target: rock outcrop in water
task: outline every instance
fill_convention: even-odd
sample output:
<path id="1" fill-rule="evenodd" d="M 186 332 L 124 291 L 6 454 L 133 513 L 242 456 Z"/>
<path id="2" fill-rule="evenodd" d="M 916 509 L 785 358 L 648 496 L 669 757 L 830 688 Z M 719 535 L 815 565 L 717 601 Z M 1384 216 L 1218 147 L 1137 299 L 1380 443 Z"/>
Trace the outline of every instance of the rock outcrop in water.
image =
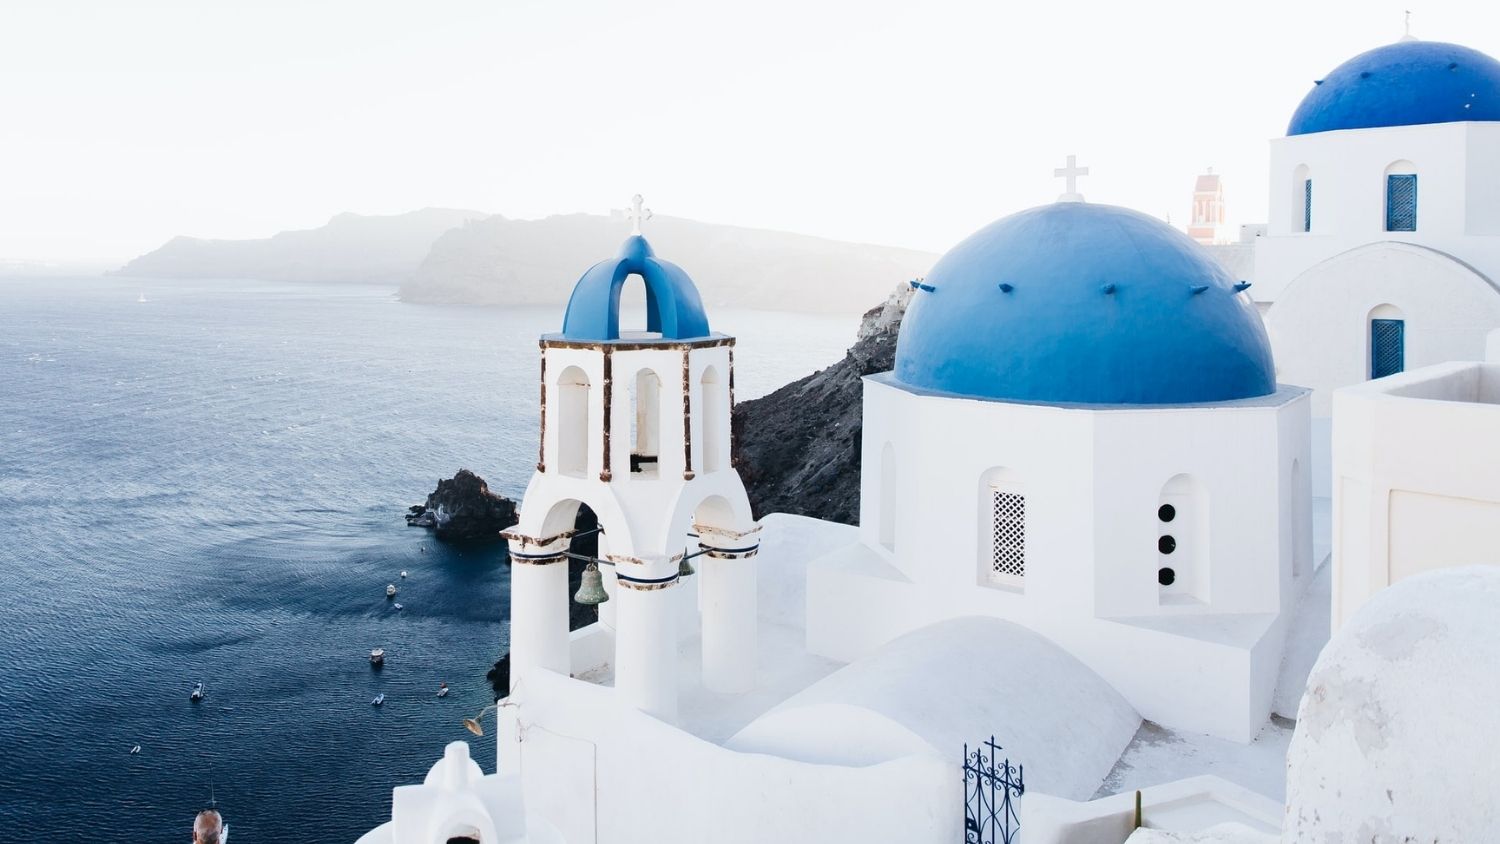
<path id="1" fill-rule="evenodd" d="M 497 541 L 499 532 L 518 522 L 517 502 L 490 492 L 485 481 L 470 470 L 462 469 L 453 478 L 439 480 L 435 491 L 428 496 L 425 503 L 411 507 L 406 518 L 408 525 L 431 528 L 439 540 L 460 542 Z"/>
<path id="2" fill-rule="evenodd" d="M 898 330 L 912 291 L 905 283 L 882 304 L 865 313 L 854 345 L 838 363 L 783 387 L 765 397 L 740 403 L 733 409 L 733 463 L 741 475 L 757 518 L 769 512 L 791 513 L 850 524 L 857 523 L 859 511 L 863 376 L 892 369 Z"/>

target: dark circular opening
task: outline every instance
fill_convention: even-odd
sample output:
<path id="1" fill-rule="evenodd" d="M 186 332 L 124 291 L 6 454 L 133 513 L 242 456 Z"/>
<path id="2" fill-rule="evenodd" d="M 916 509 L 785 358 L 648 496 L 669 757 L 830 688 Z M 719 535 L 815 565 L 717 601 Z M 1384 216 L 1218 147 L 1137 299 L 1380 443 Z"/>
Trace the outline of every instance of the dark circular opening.
<path id="1" fill-rule="evenodd" d="M 1173 569 L 1169 567 L 1161 567 L 1158 572 L 1158 580 L 1160 585 L 1165 586 L 1171 586 L 1175 581 L 1175 573 Z"/>
<path id="2" fill-rule="evenodd" d="M 1161 522 L 1169 522 L 1173 521 L 1176 515 L 1176 511 L 1174 506 L 1169 504 L 1162 504 L 1158 510 L 1158 517 Z"/>
<path id="3" fill-rule="evenodd" d="M 1161 554 L 1170 554 L 1175 551 L 1177 544 L 1174 537 L 1170 535 L 1164 535 L 1159 538 L 1158 547 Z"/>

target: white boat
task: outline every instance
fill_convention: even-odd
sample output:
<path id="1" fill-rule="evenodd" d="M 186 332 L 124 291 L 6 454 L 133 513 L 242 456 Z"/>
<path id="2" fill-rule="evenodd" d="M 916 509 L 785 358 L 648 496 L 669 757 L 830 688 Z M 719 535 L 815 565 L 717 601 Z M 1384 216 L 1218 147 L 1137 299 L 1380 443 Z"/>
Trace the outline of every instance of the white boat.
<path id="1" fill-rule="evenodd" d="M 137 303 L 145 303 L 148 301 L 143 291 L 138 296 Z"/>
<path id="2" fill-rule="evenodd" d="M 385 696 L 383 693 L 379 693 L 372 701 L 372 705 L 377 706 L 381 706 L 385 700 Z"/>
<path id="3" fill-rule="evenodd" d="M 369 657 L 370 663 L 374 666 L 379 666 L 383 664 L 385 655 L 383 648 L 378 648 L 378 647 L 371 650 Z"/>
<path id="4" fill-rule="evenodd" d="M 437 692 L 437 697 L 445 697 L 449 692 L 449 688 L 446 682 L 442 682 Z"/>
<path id="5" fill-rule="evenodd" d="M 141 745 L 134 745 L 130 751 L 131 756 L 139 753 L 141 749 Z"/>
<path id="6" fill-rule="evenodd" d="M 394 598 L 397 593 L 397 587 L 393 584 L 389 584 L 386 588 L 386 594 L 387 598 Z"/>
<path id="7" fill-rule="evenodd" d="M 201 701 L 205 695 L 203 682 L 198 682 L 190 694 L 190 700 L 195 701 Z"/>
<path id="8" fill-rule="evenodd" d="M 402 570 L 400 573 L 400 577 L 403 579 L 407 578 L 408 574 L 406 570 Z"/>
<path id="9" fill-rule="evenodd" d="M 394 608 L 399 611 L 403 609 L 403 605 L 398 602 L 394 604 Z"/>

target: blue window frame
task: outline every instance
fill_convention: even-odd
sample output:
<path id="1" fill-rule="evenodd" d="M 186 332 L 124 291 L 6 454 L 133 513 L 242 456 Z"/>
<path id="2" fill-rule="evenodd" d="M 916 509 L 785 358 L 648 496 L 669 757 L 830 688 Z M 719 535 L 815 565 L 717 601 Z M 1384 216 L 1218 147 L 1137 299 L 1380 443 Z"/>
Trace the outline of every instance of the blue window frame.
<path id="1" fill-rule="evenodd" d="M 1311 232 L 1312 206 L 1312 190 L 1313 184 L 1311 179 L 1305 179 L 1304 185 L 1302 232 Z"/>
<path id="2" fill-rule="evenodd" d="M 1417 176 L 1413 174 L 1395 174 L 1387 176 L 1386 205 L 1386 231 L 1415 231 L 1417 220 Z"/>
<path id="3" fill-rule="evenodd" d="M 1404 319 L 1371 319 L 1371 368 L 1371 378 L 1378 378 L 1404 371 Z"/>

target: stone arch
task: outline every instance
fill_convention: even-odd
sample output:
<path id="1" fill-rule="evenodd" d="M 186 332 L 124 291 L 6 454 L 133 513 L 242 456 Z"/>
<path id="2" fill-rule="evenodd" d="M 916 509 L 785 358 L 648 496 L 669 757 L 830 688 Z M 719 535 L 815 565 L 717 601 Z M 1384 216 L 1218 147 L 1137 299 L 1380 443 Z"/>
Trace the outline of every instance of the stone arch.
<path id="1" fill-rule="evenodd" d="M 894 552 L 896 548 L 897 526 L 897 493 L 899 481 L 899 475 L 893 443 L 885 442 L 881 452 L 879 501 L 877 514 L 878 526 L 878 540 L 883 547 Z"/>
<path id="2" fill-rule="evenodd" d="M 540 540 L 556 536 L 573 529 L 581 506 L 587 506 L 597 517 L 602 532 L 609 537 L 611 550 L 618 553 L 631 553 L 634 546 L 631 529 L 616 501 L 607 495 L 566 495 L 546 505 L 544 509 L 529 502 L 521 514 L 520 523 L 511 531 Z"/>
<path id="3" fill-rule="evenodd" d="M 726 408 L 728 403 L 717 367 L 710 365 L 703 370 L 700 380 L 701 424 L 701 471 L 705 473 L 717 471 L 723 467 L 727 439 Z"/>
<path id="4" fill-rule="evenodd" d="M 1022 477 L 1014 468 L 992 467 L 980 475 L 977 493 L 978 578 L 981 585 L 1020 589 L 1024 587 L 1029 559 L 1027 538 L 1029 533 L 1028 518 L 1032 503 Z"/>
<path id="5" fill-rule="evenodd" d="M 680 549 L 674 543 L 685 542 L 695 526 L 719 528 L 732 534 L 744 534 L 754 530 L 756 523 L 747 496 L 735 473 L 725 471 L 714 478 L 701 478 L 685 486 L 679 496 L 662 538 L 664 552 L 675 553 Z M 747 539 L 747 544 L 754 544 L 759 538 Z M 725 478 L 730 480 L 715 483 L 716 478 Z"/>
<path id="6" fill-rule="evenodd" d="M 560 373 L 556 382 L 557 389 L 556 458 L 558 472 L 580 478 L 586 474 L 589 462 L 590 422 L 590 384 L 586 372 L 578 366 L 568 366 Z"/>
<path id="7" fill-rule="evenodd" d="M 1205 485 L 1195 476 L 1183 473 L 1170 478 L 1162 485 L 1155 514 L 1157 526 L 1156 576 L 1159 600 L 1163 604 L 1191 602 L 1208 603 L 1210 591 L 1210 497 Z"/>
<path id="8" fill-rule="evenodd" d="M 1405 318 L 1405 366 L 1407 370 L 1451 360 L 1478 360 L 1484 357 L 1485 335 L 1500 323 L 1500 288 L 1472 267 L 1443 252 L 1415 244 L 1396 241 L 1382 241 L 1347 250 L 1306 270 L 1294 278 L 1265 316 L 1282 381 L 1314 389 L 1313 413 L 1317 418 L 1331 415 L 1331 390 L 1369 378 L 1369 320 L 1373 309 L 1385 304 L 1399 309 Z"/>
<path id="9" fill-rule="evenodd" d="M 648 367 L 643 367 L 636 372 L 630 383 L 630 471 L 632 475 L 653 474 L 658 470 L 661 451 L 661 399 L 662 381 L 655 371 Z"/>
<path id="10" fill-rule="evenodd" d="M 1312 219 L 1314 210 L 1312 172 L 1307 164 L 1299 164 L 1293 171 L 1290 188 L 1291 228 L 1292 232 L 1310 232 L 1312 228 Z"/>

